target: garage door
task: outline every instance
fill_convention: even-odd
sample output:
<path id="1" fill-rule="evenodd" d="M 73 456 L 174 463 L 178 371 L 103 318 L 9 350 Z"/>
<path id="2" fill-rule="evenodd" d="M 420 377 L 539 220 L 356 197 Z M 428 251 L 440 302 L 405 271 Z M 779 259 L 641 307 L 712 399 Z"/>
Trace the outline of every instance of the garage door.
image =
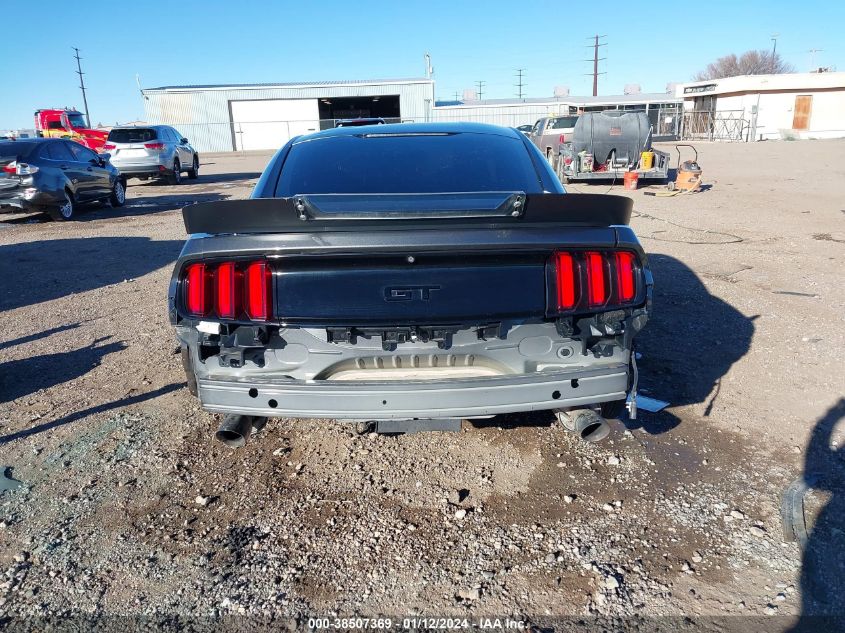
<path id="1" fill-rule="evenodd" d="M 318 103 L 316 99 L 278 99 L 274 100 L 230 101 L 235 150 L 257 150 L 278 149 L 294 136 L 305 134 L 319 130 L 319 122 Z"/>

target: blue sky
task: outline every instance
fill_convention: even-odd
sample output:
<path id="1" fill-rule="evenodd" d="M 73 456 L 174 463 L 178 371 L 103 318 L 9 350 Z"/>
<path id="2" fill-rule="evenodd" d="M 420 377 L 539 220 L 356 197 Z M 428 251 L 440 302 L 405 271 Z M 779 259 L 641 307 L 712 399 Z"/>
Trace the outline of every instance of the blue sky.
<path id="1" fill-rule="evenodd" d="M 801 72 L 810 69 L 810 48 L 825 49 L 815 54 L 816 65 L 831 65 L 845 71 L 845 43 L 840 35 L 845 18 L 845 3 L 829 0 L 692 3 L 696 9 L 676 11 L 677 2 L 658 4 L 543 1 L 539 0 L 470 2 L 466 0 L 378 3 L 324 1 L 320 3 L 246 0 L 167 1 L 151 0 L 76 2 L 41 0 L 34 5 L 23 2 L 4 2 L 0 55 L 0 128 L 32 127 L 32 112 L 39 107 L 82 106 L 71 46 L 81 48 L 92 121 L 107 124 L 143 118 L 143 107 L 135 79 L 137 73 L 143 86 L 414 77 L 424 75 L 423 52 L 430 51 L 435 74 L 437 99 L 450 99 L 479 80 L 485 81 L 484 98 L 515 97 L 515 69 L 524 67 L 527 96 L 552 96 L 554 85 L 568 85 L 573 95 L 591 92 L 589 36 L 605 34 L 599 94 L 620 94 L 627 83 L 639 83 L 645 91 L 663 92 L 669 81 L 683 81 L 720 55 L 756 48 L 770 49 L 772 33 L 779 33 L 778 51 Z"/>

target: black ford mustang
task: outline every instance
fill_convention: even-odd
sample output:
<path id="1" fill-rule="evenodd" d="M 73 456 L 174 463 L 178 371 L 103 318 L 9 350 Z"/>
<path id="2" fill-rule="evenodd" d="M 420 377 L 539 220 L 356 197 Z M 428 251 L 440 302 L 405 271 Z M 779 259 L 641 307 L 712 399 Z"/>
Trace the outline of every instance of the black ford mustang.
<path id="1" fill-rule="evenodd" d="M 290 140 L 271 160 L 249 200 L 196 204 L 182 211 L 189 236 L 174 270 L 169 293 L 170 316 L 180 342 L 189 386 L 207 410 L 229 414 L 217 437 L 233 445 L 242 445 L 252 428 L 272 416 L 381 421 L 391 428 L 430 419 L 453 421 L 508 412 L 552 409 L 567 427 L 592 440 L 607 434 L 606 417 L 620 414 L 637 381 L 632 340 L 648 319 L 652 281 L 644 252 L 628 224 L 632 202 L 623 197 L 565 193 L 545 159 L 524 135 L 513 129 L 474 124 L 397 124 L 338 128 Z"/>

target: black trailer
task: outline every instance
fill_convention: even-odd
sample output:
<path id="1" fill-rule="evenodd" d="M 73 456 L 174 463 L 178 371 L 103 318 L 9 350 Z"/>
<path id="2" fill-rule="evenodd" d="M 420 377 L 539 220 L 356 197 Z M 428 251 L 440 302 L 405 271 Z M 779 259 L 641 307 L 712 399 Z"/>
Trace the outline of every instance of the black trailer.
<path id="1" fill-rule="evenodd" d="M 636 172 L 640 180 L 667 180 L 669 167 L 669 153 L 652 148 L 652 127 L 645 112 L 606 111 L 583 113 L 575 125 L 572 142 L 561 144 L 555 167 L 561 182 L 600 180 L 622 180 L 626 172 Z"/>

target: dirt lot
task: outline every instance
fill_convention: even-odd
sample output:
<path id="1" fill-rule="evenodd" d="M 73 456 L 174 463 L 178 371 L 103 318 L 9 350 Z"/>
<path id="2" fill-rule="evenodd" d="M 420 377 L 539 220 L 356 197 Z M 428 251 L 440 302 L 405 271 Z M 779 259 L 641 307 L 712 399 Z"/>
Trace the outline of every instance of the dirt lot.
<path id="1" fill-rule="evenodd" d="M 274 420 L 238 452 L 213 442 L 218 417 L 202 411 L 187 391 L 164 305 L 167 283 L 184 236 L 179 207 L 192 201 L 247 197 L 268 155 L 207 156 L 200 180 L 176 187 L 131 182 L 126 208 L 92 208 L 71 224 L 14 216 L 0 217 L 0 463 L 21 486 L 0 493 L 0 629 L 4 618 L 135 615 L 184 624 L 233 615 L 306 622 L 310 615 L 506 617 L 562 627 L 561 616 L 628 618 L 643 630 L 722 627 L 718 629 L 786 631 L 798 615 L 845 614 L 845 427 L 834 428 L 845 415 L 844 329 L 845 141 L 700 145 L 708 191 L 667 199 L 636 192 L 634 226 L 650 255 L 656 283 L 655 313 L 639 343 L 642 392 L 672 402 L 667 410 L 618 423 L 610 439 L 596 445 L 579 442 L 544 415 L 507 416 L 465 426 L 461 434 L 359 435 L 348 425 L 316 420 Z M 807 518 L 815 524 L 805 548 L 784 538 L 780 510 L 785 489 L 801 477 L 807 482 Z M 818 621 L 805 630 L 836 630 L 837 623 Z M 605 193 L 608 185 L 576 186 L 569 189 Z"/>

